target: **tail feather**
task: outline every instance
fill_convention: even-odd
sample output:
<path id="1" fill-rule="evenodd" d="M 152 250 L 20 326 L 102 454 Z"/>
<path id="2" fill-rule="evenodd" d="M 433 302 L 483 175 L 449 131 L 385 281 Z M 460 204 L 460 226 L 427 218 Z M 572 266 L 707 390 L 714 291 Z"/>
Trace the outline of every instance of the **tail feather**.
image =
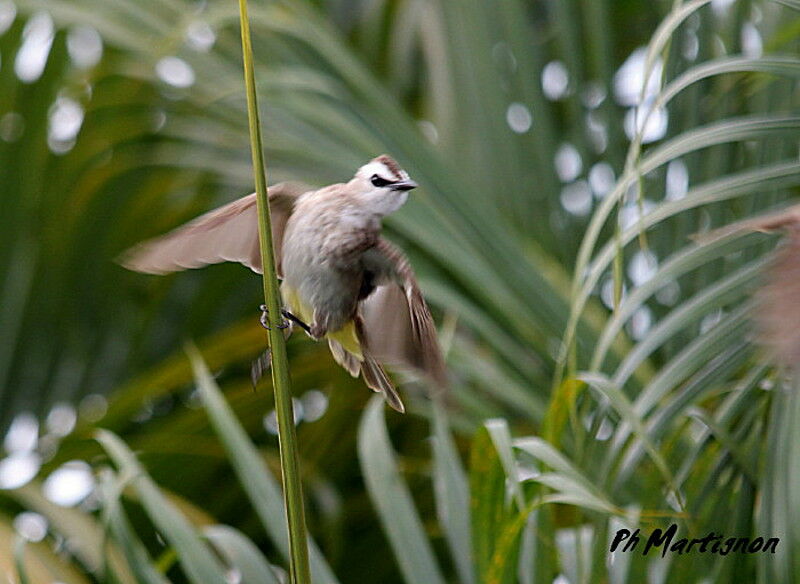
<path id="1" fill-rule="evenodd" d="M 361 367 L 361 363 L 355 355 L 349 352 L 336 340 L 329 338 L 328 340 L 328 344 L 335 361 L 346 370 L 352 377 L 358 377 Z"/>
<path id="2" fill-rule="evenodd" d="M 381 364 L 377 361 L 370 351 L 364 329 L 364 323 L 362 318 L 358 313 L 353 320 L 355 334 L 361 349 L 363 359 L 360 364 L 362 376 L 366 384 L 374 391 L 382 393 L 386 401 L 392 408 L 401 413 L 405 413 L 405 407 L 395 387 L 389 379 Z"/>
<path id="3" fill-rule="evenodd" d="M 368 387 L 374 391 L 382 393 L 385 400 L 391 407 L 401 413 L 405 412 L 404 405 L 396 389 L 389 379 L 384 369 L 375 359 L 368 355 L 365 355 L 365 359 L 361 364 L 361 372 L 364 380 Z"/>

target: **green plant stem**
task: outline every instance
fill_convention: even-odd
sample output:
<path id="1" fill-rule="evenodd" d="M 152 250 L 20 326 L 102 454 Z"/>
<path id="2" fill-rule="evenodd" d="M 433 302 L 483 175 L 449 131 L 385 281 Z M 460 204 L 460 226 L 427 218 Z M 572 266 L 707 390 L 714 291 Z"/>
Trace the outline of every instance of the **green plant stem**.
<path id="1" fill-rule="evenodd" d="M 263 154 L 247 8 L 247 0 L 239 0 L 241 32 L 251 147 L 258 208 L 260 251 L 262 261 L 264 294 L 272 325 L 268 335 L 272 361 L 271 367 L 279 435 L 279 447 L 289 539 L 290 557 L 290 580 L 292 584 L 311 584 L 309 566 L 307 540 L 298 457 L 286 346 L 282 331 L 276 325 L 282 322 L 280 293 L 275 267 L 267 191 L 267 180 Z"/>

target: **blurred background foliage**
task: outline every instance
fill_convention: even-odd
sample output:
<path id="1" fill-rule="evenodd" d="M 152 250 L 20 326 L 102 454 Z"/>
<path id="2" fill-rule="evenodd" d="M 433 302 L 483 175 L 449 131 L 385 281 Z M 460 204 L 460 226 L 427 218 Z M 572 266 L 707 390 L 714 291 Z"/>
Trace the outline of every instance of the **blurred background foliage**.
<path id="1" fill-rule="evenodd" d="M 751 342 L 748 299 L 775 238 L 749 234 L 694 245 L 687 235 L 784 204 L 800 186 L 797 39 L 800 23 L 796 0 L 623 0 L 253 0 L 251 14 L 270 181 L 294 179 L 318 185 L 346 180 L 363 161 L 387 151 L 423 186 L 402 211 L 387 219 L 387 235 L 407 249 L 438 319 L 454 386 L 445 403 L 432 403 L 417 383 L 404 384 L 411 415 L 385 414 L 363 385 L 340 371 L 322 346 L 297 337 L 289 345 L 316 582 L 793 582 L 800 573 L 799 397 Z M 285 565 L 272 394 L 249 387 L 248 364 L 266 342 L 258 325 L 259 281 L 242 266 L 226 265 L 160 278 L 124 272 L 113 259 L 129 246 L 252 190 L 236 2 L 218 0 L 1 0 L 0 9 L 0 424 L 5 432 L 0 469 L 0 571 L 12 582 L 277 582 Z M 684 533 L 782 537 L 776 556 L 671 556 L 608 555 L 609 537 L 623 525 L 648 531 L 676 521 Z M 183 352 L 188 339 L 195 341 L 213 376 Z"/>

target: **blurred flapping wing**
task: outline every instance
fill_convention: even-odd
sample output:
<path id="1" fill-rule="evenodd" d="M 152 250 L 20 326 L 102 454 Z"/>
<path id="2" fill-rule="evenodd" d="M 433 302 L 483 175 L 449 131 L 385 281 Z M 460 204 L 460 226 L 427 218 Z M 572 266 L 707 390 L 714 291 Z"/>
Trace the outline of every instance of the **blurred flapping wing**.
<path id="1" fill-rule="evenodd" d="M 163 236 L 140 243 L 124 253 L 119 260 L 124 267 L 135 271 L 154 274 L 163 274 L 228 261 L 241 263 L 259 274 L 262 270 L 259 247 L 256 193 L 253 193 L 207 213 Z M 268 189 L 274 250 L 279 276 L 281 272 L 282 244 L 286 224 L 293 211 L 296 199 L 310 189 L 301 184 L 288 182 L 275 185 Z"/>

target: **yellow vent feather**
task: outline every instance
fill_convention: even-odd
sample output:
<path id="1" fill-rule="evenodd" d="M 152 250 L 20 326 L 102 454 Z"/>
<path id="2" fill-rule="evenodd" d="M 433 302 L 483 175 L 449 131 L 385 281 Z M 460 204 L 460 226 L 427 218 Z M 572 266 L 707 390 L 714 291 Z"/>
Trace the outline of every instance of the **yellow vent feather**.
<path id="1" fill-rule="evenodd" d="M 345 350 L 354 355 L 359 361 L 363 361 L 364 359 L 360 344 L 356 333 L 355 324 L 351 319 L 341 330 L 326 333 L 326 337 L 339 342 Z M 306 323 L 311 324 L 313 321 L 313 311 L 306 305 L 301 300 L 296 291 L 284 282 L 281 286 L 281 290 L 284 301 L 290 311 Z"/>

